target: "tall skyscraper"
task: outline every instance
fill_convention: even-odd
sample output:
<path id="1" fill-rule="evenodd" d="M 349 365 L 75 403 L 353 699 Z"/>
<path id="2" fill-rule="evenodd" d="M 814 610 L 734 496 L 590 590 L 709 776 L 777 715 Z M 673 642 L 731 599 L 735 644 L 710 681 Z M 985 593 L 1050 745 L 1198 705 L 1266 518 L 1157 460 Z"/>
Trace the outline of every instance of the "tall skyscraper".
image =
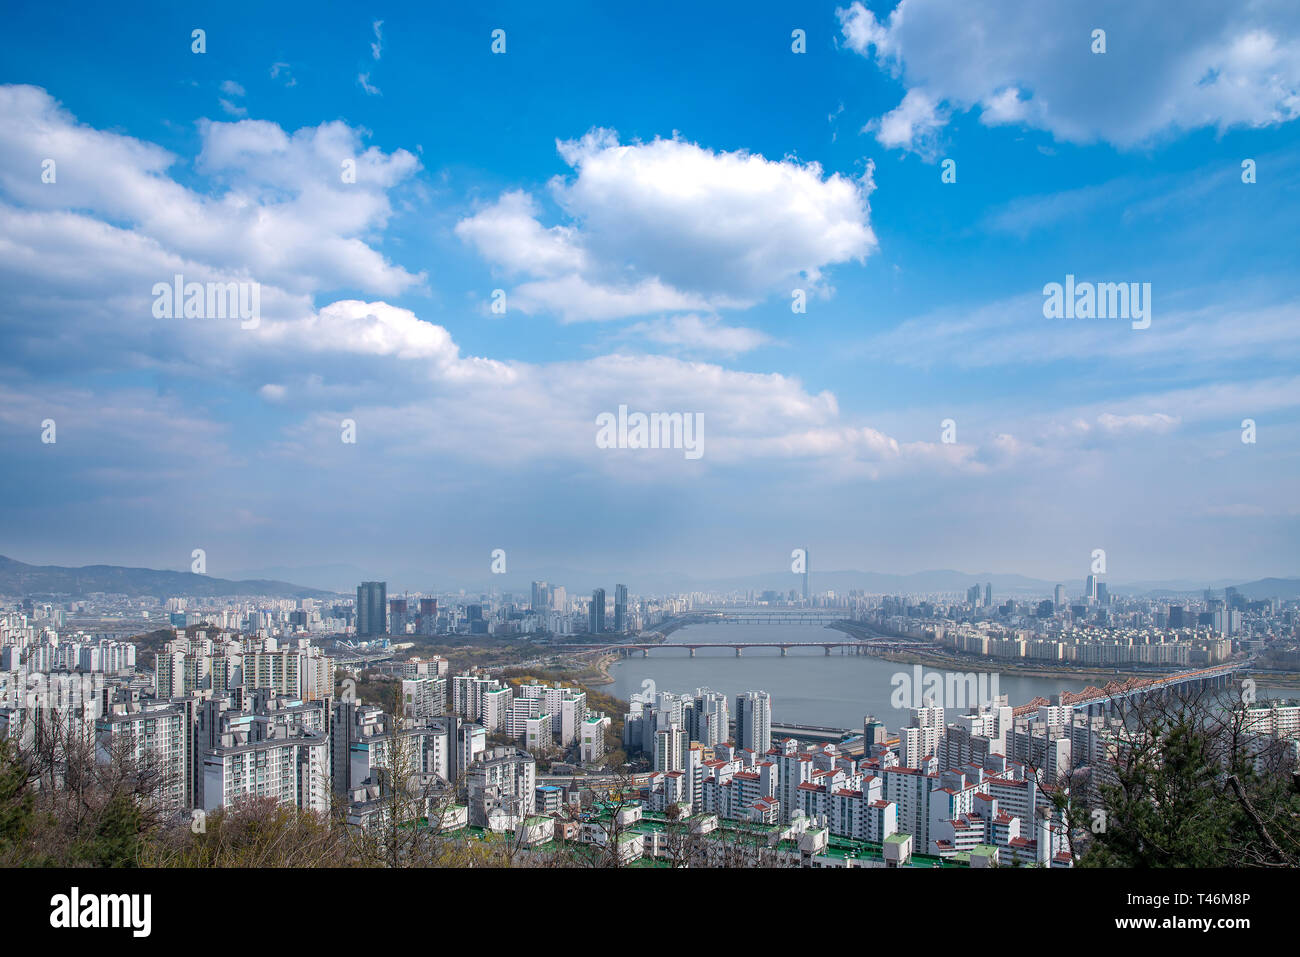
<path id="1" fill-rule="evenodd" d="M 622 633 L 626 631 L 627 627 L 626 613 L 627 609 L 627 587 L 622 584 L 617 584 L 615 594 L 614 627 L 615 632 Z"/>
<path id="2" fill-rule="evenodd" d="M 766 753 L 771 748 L 771 696 L 765 691 L 750 691 L 737 695 L 736 720 L 736 737 L 735 742 L 738 748 L 750 750 L 760 754 Z"/>
<path id="3" fill-rule="evenodd" d="M 605 625 L 605 592 L 603 588 L 598 588 L 593 591 L 589 615 L 589 631 L 598 634 L 604 631 Z"/>
<path id="4" fill-rule="evenodd" d="M 388 631 L 394 634 L 405 634 L 408 617 L 408 608 L 406 599 L 394 599 L 389 602 L 389 620 Z"/>
<path id="5" fill-rule="evenodd" d="M 805 603 L 809 602 L 810 596 L 809 576 L 810 568 L 810 554 L 809 550 L 806 546 L 804 549 L 804 569 L 802 579 L 802 596 Z"/>
<path id="6" fill-rule="evenodd" d="M 386 582 L 363 582 L 357 589 L 356 612 L 356 637 L 379 636 L 387 633 L 387 614 Z"/>
<path id="7" fill-rule="evenodd" d="M 1085 592 L 1085 602 L 1090 603 L 1095 602 L 1097 598 L 1097 578 L 1093 573 L 1087 576 Z"/>
<path id="8" fill-rule="evenodd" d="M 1065 606 L 1065 593 L 1063 584 L 1058 584 L 1055 586 L 1054 597 L 1054 604 L 1056 609 L 1059 610 Z"/>
<path id="9" fill-rule="evenodd" d="M 990 583 L 986 583 L 984 591 L 984 607 L 992 607 L 991 586 L 991 581 Z"/>
<path id="10" fill-rule="evenodd" d="M 420 598 L 419 603 L 418 627 L 421 635 L 431 635 L 436 634 L 438 613 L 438 603 L 436 598 Z"/>
<path id="11" fill-rule="evenodd" d="M 550 605 L 550 589 L 546 581 L 532 581 L 531 608 L 534 612 L 538 612 L 548 610 Z"/>

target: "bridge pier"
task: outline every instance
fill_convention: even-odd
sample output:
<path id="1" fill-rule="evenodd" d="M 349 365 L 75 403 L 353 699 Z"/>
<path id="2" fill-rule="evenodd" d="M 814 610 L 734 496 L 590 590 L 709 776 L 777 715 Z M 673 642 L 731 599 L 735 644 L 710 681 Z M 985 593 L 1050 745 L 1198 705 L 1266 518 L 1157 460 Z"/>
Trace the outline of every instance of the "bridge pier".
<path id="1" fill-rule="evenodd" d="M 782 657 L 788 656 L 788 647 L 783 645 L 782 644 L 780 651 Z"/>
<path id="2" fill-rule="evenodd" d="M 735 646 L 736 657 L 739 658 L 743 656 L 743 648 L 740 646 Z"/>
<path id="3" fill-rule="evenodd" d="M 689 656 L 692 658 L 696 657 L 697 649 L 693 646 L 689 648 Z"/>
<path id="4" fill-rule="evenodd" d="M 824 648 L 826 656 L 830 656 L 832 652 L 832 649 L 830 645 L 826 645 Z"/>

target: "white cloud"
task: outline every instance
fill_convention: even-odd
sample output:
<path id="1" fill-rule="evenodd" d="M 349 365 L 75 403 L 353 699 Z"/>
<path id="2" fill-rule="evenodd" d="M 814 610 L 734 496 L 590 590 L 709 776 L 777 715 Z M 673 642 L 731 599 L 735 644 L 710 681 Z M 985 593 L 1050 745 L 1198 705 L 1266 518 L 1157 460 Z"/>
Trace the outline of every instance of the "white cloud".
<path id="1" fill-rule="evenodd" d="M 716 317 L 690 313 L 636 324 L 626 329 L 629 336 L 641 336 L 654 343 L 679 348 L 683 351 L 735 355 L 753 350 L 771 342 L 771 337 L 761 331 L 749 328 L 725 325 Z"/>
<path id="2" fill-rule="evenodd" d="M 936 103 L 925 91 L 918 88 L 909 90 L 898 107 L 864 127 L 864 131 L 875 130 L 877 141 L 887 148 L 901 148 L 911 150 L 932 161 L 937 155 L 937 134 L 947 121 Z"/>
<path id="3" fill-rule="evenodd" d="M 1098 425 L 1105 431 L 1111 433 L 1163 432 L 1168 432 L 1177 427 L 1180 421 L 1179 417 L 1157 412 L 1122 415 L 1103 413 L 1097 417 Z"/>
<path id="4" fill-rule="evenodd" d="M 1262 355 L 1274 360 L 1300 357 L 1300 339 L 1294 331 L 1299 302 L 1240 302 L 1238 288 L 1182 290 L 1182 300 L 1196 304 L 1189 308 L 1163 307 L 1159 292 L 1153 292 L 1152 328 L 1134 331 L 1124 320 L 1058 320 L 1043 318 L 1043 295 L 1032 294 L 971 306 L 946 308 L 908 319 L 891 330 L 869 339 L 861 350 L 864 354 L 886 356 L 901 365 L 923 368 L 946 365 L 962 368 L 1004 367 L 1099 359 L 1143 369 L 1162 368 L 1185 373 L 1222 375 L 1227 361 L 1257 361 Z M 1044 276 L 1044 282 L 1061 280 Z"/>
<path id="5" fill-rule="evenodd" d="M 794 287 L 821 289 L 826 266 L 863 259 L 877 247 L 869 221 L 870 177 L 857 182 L 838 174 L 824 175 L 820 165 L 789 159 L 775 161 L 744 152 L 715 152 L 676 138 L 622 146 L 613 131 L 593 130 L 581 139 L 556 143 L 561 155 L 576 173 L 570 180 L 559 176 L 549 184 L 552 197 L 569 222 L 544 228 L 535 198 L 515 190 L 458 223 L 456 233 L 509 275 L 525 277 L 513 302 L 526 312 L 553 311 L 567 321 L 610 318 L 664 311 L 711 311 L 752 305 L 777 291 L 787 294 Z"/>
<path id="6" fill-rule="evenodd" d="M 283 76 L 283 82 L 286 87 L 293 87 L 297 85 L 297 81 L 292 75 L 290 64 L 282 62 L 277 62 L 271 65 L 269 73 L 272 79 L 277 79 Z"/>
<path id="7" fill-rule="evenodd" d="M 200 192 L 179 184 L 167 174 L 178 158 L 153 144 L 80 124 L 43 90 L 28 86 L 0 86 L 0 196 L 27 209 L 21 214 L 29 231 L 66 230 L 69 217 L 80 218 L 88 235 L 110 223 L 123 225 L 136 242 L 146 240 L 203 270 L 240 275 L 297 292 L 351 286 L 390 296 L 419 285 L 424 279 L 390 263 L 361 237 L 384 226 L 392 212 L 386 192 L 412 175 L 420 166 L 413 155 L 401 149 L 389 154 L 362 145 L 360 132 L 338 121 L 288 133 L 275 124 L 251 119 L 230 123 L 202 120 L 198 126 L 203 147 L 195 165 L 217 185 L 211 192 Z M 28 173 L 48 157 L 56 160 L 60 174 L 54 188 Z M 342 184 L 339 170 L 344 159 L 356 161 L 357 183 Z"/>
<path id="8" fill-rule="evenodd" d="M 886 18 L 879 18 L 860 1 L 838 12 L 846 45 L 900 78 L 908 92 L 899 108 L 891 112 L 887 145 L 921 150 L 937 124 L 944 122 L 940 105 L 959 112 L 979 108 L 982 121 L 991 125 L 1015 123 L 1050 132 L 1058 140 L 1081 143 L 1103 140 L 1123 148 L 1140 145 L 1160 136 L 1200 128 L 1263 127 L 1300 117 L 1300 7 L 1285 0 L 1268 0 L 1235 7 L 1215 0 L 1182 0 L 1174 11 L 1157 4 L 1099 0 L 1023 4 L 1017 0 L 990 0 L 975 6 L 962 0 L 902 0 Z M 1106 30 L 1106 53 L 1092 53 L 1092 30 Z"/>
<path id="9" fill-rule="evenodd" d="M 382 95 L 382 91 L 376 86 L 370 83 L 370 73 L 358 73 L 357 79 L 358 83 L 367 95 Z"/>
<path id="10" fill-rule="evenodd" d="M 383 45 L 382 28 L 383 20 L 377 20 L 372 23 L 372 27 L 375 37 L 375 41 L 370 44 L 371 51 L 373 59 L 377 61 L 381 60 Z"/>

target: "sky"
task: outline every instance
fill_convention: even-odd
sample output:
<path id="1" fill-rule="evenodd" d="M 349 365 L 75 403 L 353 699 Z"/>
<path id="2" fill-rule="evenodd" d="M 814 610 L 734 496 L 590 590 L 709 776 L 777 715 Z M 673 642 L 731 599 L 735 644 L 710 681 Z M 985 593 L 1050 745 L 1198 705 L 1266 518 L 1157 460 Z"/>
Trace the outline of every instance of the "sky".
<path id="1" fill-rule="evenodd" d="M 791 550 L 806 546 L 820 568 L 905 573 L 941 568 L 1079 579 L 1102 548 L 1113 582 L 1300 575 L 1300 274 L 1300 8 L 1289 2 L 1111 2 L 1046 4 L 905 0 L 862 4 L 476 4 L 458 12 L 421 4 L 142 5 L 132 18 L 92 3 L 53 19 L 42 4 L 14 4 L 0 53 L 0 553 L 28 562 L 189 568 L 196 548 L 216 577 L 341 565 L 417 587 L 491 579 L 492 551 L 504 550 L 510 579 L 587 572 L 636 585 L 637 576 L 770 574 L 792 588 Z M 600 445 L 597 418 L 619 410 L 700 415 L 701 453 Z M 1047 316 L 1045 287 L 1068 279 L 1149 289 L 1149 327 L 1125 318 Z M 176 277 L 258 291 L 256 321 L 168 312 L 157 289 Z"/>

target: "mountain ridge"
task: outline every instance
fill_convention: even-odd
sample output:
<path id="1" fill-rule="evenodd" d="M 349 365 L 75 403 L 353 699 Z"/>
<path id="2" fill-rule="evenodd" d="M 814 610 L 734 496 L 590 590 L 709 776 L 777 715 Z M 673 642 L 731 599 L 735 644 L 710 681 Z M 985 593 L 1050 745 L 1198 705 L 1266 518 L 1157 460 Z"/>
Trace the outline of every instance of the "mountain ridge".
<path id="1" fill-rule="evenodd" d="M 0 594 L 47 594 L 80 597 L 96 592 L 122 594 L 132 597 L 150 596 L 165 598 L 180 595 L 203 597 L 258 595 L 279 597 L 318 598 L 337 597 L 337 593 L 276 580 L 253 580 L 235 581 L 192 573 L 104 564 L 75 567 L 51 565 L 33 565 L 0 555 Z"/>

